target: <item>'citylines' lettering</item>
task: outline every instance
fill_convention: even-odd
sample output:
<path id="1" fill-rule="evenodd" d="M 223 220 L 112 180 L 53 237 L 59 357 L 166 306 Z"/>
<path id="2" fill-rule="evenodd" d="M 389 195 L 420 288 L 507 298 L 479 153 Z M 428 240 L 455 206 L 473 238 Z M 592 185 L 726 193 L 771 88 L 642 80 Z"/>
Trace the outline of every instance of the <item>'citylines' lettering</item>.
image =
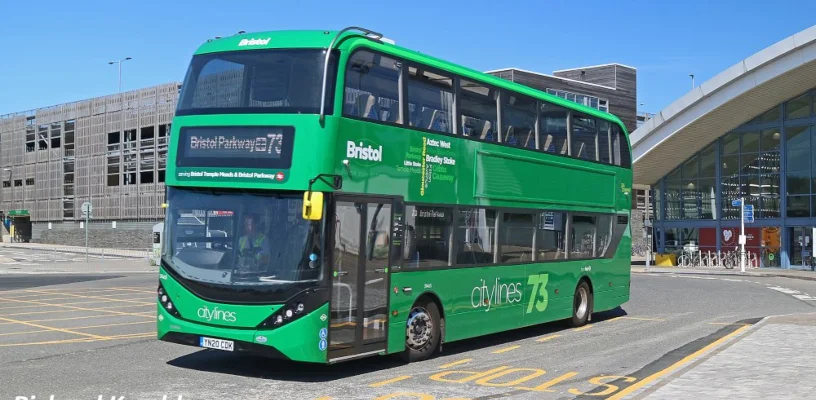
<path id="1" fill-rule="evenodd" d="M 206 306 L 205 306 L 198 309 L 197 316 L 208 321 L 216 320 L 217 321 L 231 322 L 235 322 L 236 320 L 235 312 L 219 310 L 217 306 L 211 310 Z"/>
<path id="2" fill-rule="evenodd" d="M 481 286 L 474 287 L 471 294 L 471 302 L 473 308 L 480 308 L 484 307 L 486 312 L 489 311 L 492 305 L 500 305 L 503 303 L 519 303 L 522 299 L 523 293 L 521 289 L 521 283 L 501 283 L 498 277 L 490 288 L 484 279 L 481 280 Z"/>

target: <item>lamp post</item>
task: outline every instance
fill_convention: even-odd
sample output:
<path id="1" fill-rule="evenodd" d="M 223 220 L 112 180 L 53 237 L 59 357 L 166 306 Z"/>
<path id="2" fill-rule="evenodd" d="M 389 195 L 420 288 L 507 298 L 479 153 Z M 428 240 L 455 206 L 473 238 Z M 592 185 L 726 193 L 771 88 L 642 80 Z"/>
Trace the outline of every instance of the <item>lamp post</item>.
<path id="1" fill-rule="evenodd" d="M 692 90 L 694 89 L 695 85 L 695 75 L 693 74 L 689 74 L 690 78 L 691 78 L 691 82 Z"/>
<path id="2" fill-rule="evenodd" d="M 111 61 L 107 63 L 110 65 L 117 64 L 118 66 L 118 92 L 121 93 L 121 64 L 125 61 L 132 60 L 132 58 L 131 57 L 127 57 L 123 59 L 118 61 Z"/>

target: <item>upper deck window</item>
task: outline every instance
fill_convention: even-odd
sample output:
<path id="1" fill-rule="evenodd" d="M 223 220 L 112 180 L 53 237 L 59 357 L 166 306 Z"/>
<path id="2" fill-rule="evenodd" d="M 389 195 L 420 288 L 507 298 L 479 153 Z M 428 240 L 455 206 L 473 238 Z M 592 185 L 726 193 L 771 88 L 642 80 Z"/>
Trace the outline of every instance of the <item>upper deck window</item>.
<path id="1" fill-rule="evenodd" d="M 280 113 L 317 114 L 320 110 L 324 53 L 322 49 L 276 49 L 214 53 L 194 56 L 187 73 L 178 104 L 177 115 L 236 113 Z M 336 53 L 333 53 L 330 62 L 327 89 L 326 113 L 331 115 L 334 83 L 336 72 Z"/>

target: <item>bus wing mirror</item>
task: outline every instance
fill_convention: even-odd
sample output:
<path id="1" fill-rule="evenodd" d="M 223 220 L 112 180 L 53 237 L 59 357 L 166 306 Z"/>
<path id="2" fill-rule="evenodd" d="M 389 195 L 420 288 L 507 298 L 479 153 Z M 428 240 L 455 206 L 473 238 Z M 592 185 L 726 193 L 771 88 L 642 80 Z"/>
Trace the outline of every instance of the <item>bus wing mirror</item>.
<path id="1" fill-rule="evenodd" d="M 324 197 L 322 192 L 310 192 L 308 191 L 304 193 L 303 204 L 302 217 L 307 220 L 319 220 L 322 218 Z"/>

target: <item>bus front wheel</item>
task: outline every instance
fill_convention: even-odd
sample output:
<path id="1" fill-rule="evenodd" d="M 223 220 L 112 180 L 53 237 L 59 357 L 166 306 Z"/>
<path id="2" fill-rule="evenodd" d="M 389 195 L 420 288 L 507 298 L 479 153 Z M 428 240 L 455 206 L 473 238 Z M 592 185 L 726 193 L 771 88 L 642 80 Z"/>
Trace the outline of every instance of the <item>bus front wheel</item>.
<path id="1" fill-rule="evenodd" d="M 573 303 L 573 312 L 571 320 L 571 325 L 574 327 L 579 327 L 584 325 L 588 322 L 592 307 L 592 293 L 587 281 L 581 281 L 575 291 Z"/>
<path id="2" fill-rule="evenodd" d="M 415 304 L 408 316 L 406 327 L 406 349 L 401 355 L 403 359 L 408 362 L 412 362 L 425 360 L 431 357 L 438 347 L 441 339 L 440 312 L 435 302 L 428 300 L 427 302 Z"/>

